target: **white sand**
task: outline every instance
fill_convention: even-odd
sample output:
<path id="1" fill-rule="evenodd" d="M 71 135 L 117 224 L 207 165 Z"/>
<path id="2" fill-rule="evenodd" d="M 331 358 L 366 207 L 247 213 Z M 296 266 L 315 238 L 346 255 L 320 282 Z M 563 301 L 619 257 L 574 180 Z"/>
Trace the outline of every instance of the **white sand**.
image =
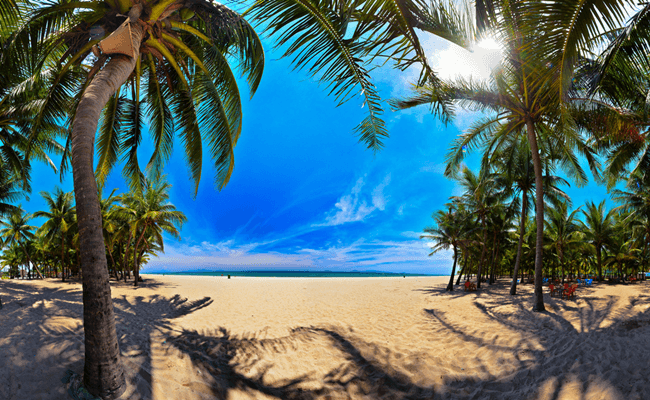
<path id="1" fill-rule="evenodd" d="M 129 387 L 123 399 L 566 399 L 650 399 L 650 323 L 649 284 L 579 288 L 576 301 L 545 297 L 548 313 L 532 313 L 532 285 L 520 286 L 520 296 L 510 297 L 506 280 L 476 293 L 443 292 L 448 278 L 273 278 L 148 276 L 142 288 L 112 283 L 118 330 Z M 66 399 L 65 387 L 60 381 L 67 369 L 83 372 L 83 344 L 81 284 L 53 281 L 2 281 L 0 291 L 4 307 L 0 312 L 0 399 Z"/>

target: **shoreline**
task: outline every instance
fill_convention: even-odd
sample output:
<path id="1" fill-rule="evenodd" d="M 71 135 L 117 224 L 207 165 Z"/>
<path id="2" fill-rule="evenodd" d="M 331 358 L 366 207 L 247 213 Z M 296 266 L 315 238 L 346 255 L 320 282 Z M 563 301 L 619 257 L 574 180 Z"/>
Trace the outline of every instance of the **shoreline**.
<path id="1" fill-rule="evenodd" d="M 532 285 L 518 286 L 519 296 L 508 296 L 509 279 L 475 292 L 444 292 L 449 276 L 386 279 L 351 279 L 239 277 L 230 280 L 222 276 L 149 275 L 138 289 L 131 282 L 111 282 L 118 338 L 128 384 L 124 399 L 327 399 L 437 398 L 444 399 L 642 399 L 650 390 L 646 367 L 650 352 L 650 296 L 646 295 L 649 283 L 614 286 L 603 284 L 579 289 L 576 301 L 545 297 L 546 313 L 532 313 Z M 0 281 L 3 306 L 0 318 L 0 399 L 51 399 L 68 398 L 61 380 L 67 369 L 83 372 L 83 337 L 81 283 L 49 280 Z"/>

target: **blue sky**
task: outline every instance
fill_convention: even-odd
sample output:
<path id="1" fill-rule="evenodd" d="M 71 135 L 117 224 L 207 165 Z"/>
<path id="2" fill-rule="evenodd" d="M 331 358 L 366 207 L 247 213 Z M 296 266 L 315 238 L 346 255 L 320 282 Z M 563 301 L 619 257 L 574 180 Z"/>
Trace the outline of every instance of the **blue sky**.
<path id="1" fill-rule="evenodd" d="M 164 172 L 172 186 L 171 202 L 189 218 L 181 231 L 182 241 L 166 238 L 165 253 L 151 260 L 143 272 L 176 272 L 186 270 L 250 270 L 287 269 L 344 271 L 357 270 L 435 274 L 448 274 L 451 268 L 451 252 L 440 252 L 429 258 L 428 244 L 418 238 L 422 229 L 431 223 L 431 214 L 442 207 L 451 195 L 461 194 L 457 185 L 443 177 L 444 157 L 451 141 L 476 118 L 476 114 L 460 111 L 454 122 L 446 126 L 429 114 L 427 108 L 397 112 L 386 111 L 385 118 L 391 137 L 385 141 L 384 149 L 375 154 L 358 141 L 352 130 L 365 116 L 360 96 L 339 107 L 322 86 L 302 72 L 292 71 L 289 59 L 280 59 L 280 53 L 272 49 L 272 41 L 264 39 L 267 61 L 261 85 L 252 101 L 244 100 L 244 128 L 235 151 L 235 170 L 228 186 L 220 192 L 214 188 L 210 159 L 204 159 L 203 177 L 196 198 L 192 199 L 193 189 L 180 142 Z M 423 37 L 430 58 L 443 78 L 458 74 L 485 77 L 500 54 L 489 42 L 470 53 L 431 37 Z M 71 173 L 60 183 L 56 174 L 41 164 L 34 166 L 32 199 L 21 203 L 30 212 L 45 208 L 45 203 L 37 192 L 59 186 L 68 191 L 73 190 Z M 409 85 L 417 76 L 416 70 L 404 72 L 384 68 L 374 71 L 375 82 L 384 98 L 407 94 Z M 576 205 L 582 204 L 585 199 L 599 201 L 607 195 L 605 189 L 592 184 L 582 189 L 567 189 Z M 126 187 L 118 166 L 109 178 L 106 189 L 124 191 Z M 144 143 L 141 160 L 148 160 L 150 145 Z M 239 89 L 247 90 L 243 81 Z"/>

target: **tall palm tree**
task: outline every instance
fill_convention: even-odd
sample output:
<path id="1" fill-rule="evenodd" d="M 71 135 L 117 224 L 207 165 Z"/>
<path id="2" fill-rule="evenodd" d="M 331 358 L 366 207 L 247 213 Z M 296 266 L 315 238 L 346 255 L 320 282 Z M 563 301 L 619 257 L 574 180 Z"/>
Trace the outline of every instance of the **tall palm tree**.
<path id="1" fill-rule="evenodd" d="M 453 249 L 454 260 L 449 282 L 446 291 L 453 291 L 453 281 L 457 264 L 459 249 L 467 244 L 468 240 L 464 239 L 468 233 L 468 220 L 470 216 L 467 212 L 461 212 L 452 205 L 450 205 L 447 212 L 440 210 L 432 215 L 437 225 L 424 228 L 425 235 L 420 236 L 421 239 L 425 238 L 433 241 L 434 245 L 431 250 L 430 256 L 441 250 Z"/>
<path id="2" fill-rule="evenodd" d="M 464 149 L 479 146 L 497 147 L 509 138 L 526 137 L 530 149 L 535 181 L 536 239 L 534 311 L 544 311 L 542 283 L 544 200 L 543 169 L 544 165 L 540 142 L 546 142 L 547 148 L 557 148 L 556 153 L 560 158 L 560 164 L 567 173 L 579 182 L 586 182 L 586 177 L 575 155 L 575 151 L 587 158 L 593 172 L 597 173 L 598 164 L 593 152 L 586 144 L 581 135 L 564 111 L 563 94 L 557 90 L 556 82 L 564 72 L 549 67 L 554 59 L 538 50 L 540 38 L 546 38 L 545 26 L 539 23 L 540 14 L 531 13 L 531 2 L 501 0 L 494 3 L 496 14 L 494 28 L 497 39 L 503 45 L 505 53 L 500 65 L 492 74 L 490 82 L 484 83 L 460 79 L 449 84 L 448 95 L 462 106 L 479 111 L 489 112 L 489 115 L 475 123 L 468 132 L 456 140 L 448 156 L 447 175 L 454 176 L 464 156 Z M 405 108 L 430 103 L 438 89 L 425 85 L 416 89 L 416 95 L 409 99 L 395 102 L 396 107 Z"/>
<path id="3" fill-rule="evenodd" d="M 34 217 L 41 218 L 46 218 L 46 220 L 39 229 L 50 241 L 59 240 L 60 246 L 60 254 L 62 277 L 62 281 L 65 281 L 66 270 L 65 265 L 65 257 L 67 249 L 68 234 L 70 227 L 73 222 L 73 218 L 75 211 L 73 204 L 74 200 L 72 192 L 63 192 L 62 188 L 56 187 L 54 193 L 54 197 L 51 193 L 43 191 L 40 193 L 49 208 L 49 211 L 38 211 L 34 213 Z"/>
<path id="4" fill-rule="evenodd" d="M 512 282 L 510 291 L 510 295 L 516 295 L 517 278 L 521 261 L 525 230 L 525 225 L 531 205 L 529 201 L 535 190 L 535 179 L 533 173 L 534 168 L 530 151 L 526 140 L 513 140 L 509 139 L 497 148 L 488 149 L 483 158 L 483 163 L 489 165 L 496 175 L 500 186 L 511 189 L 514 198 L 521 198 L 521 211 L 519 215 L 519 235 Z M 561 184 L 569 185 L 567 181 L 562 178 L 551 174 L 555 169 L 551 159 L 546 159 L 546 173 L 543 177 L 545 198 L 553 204 L 559 204 L 561 199 L 569 202 L 569 196 L 557 187 Z M 550 149 L 545 149 L 547 155 Z"/>
<path id="5" fill-rule="evenodd" d="M 81 260 L 84 283 L 84 322 L 86 350 L 84 383 L 92 394 L 105 398 L 118 398 L 125 388 L 116 335 L 102 231 L 95 173 L 101 182 L 122 152 L 125 158 L 125 170 L 132 187 L 141 187 L 144 177 L 139 168 L 137 149 L 141 139 L 143 118 L 150 117 L 155 146 L 148 167 L 158 171 L 171 154 L 175 119 L 178 125 L 196 190 L 201 176 L 202 138 L 207 140 L 216 171 L 215 183 L 220 189 L 227 184 L 234 166 L 234 147 L 241 131 L 241 108 L 236 80 L 228 64 L 229 59 L 236 59 L 246 76 L 252 92 L 256 90 L 262 75 L 264 56 L 259 38 L 245 19 L 225 6 L 205 0 L 156 0 L 149 2 L 122 0 L 94 0 L 65 4 L 38 5 L 12 44 L 40 66 L 54 65 L 47 96 L 32 124 L 32 132 L 38 132 L 41 125 L 57 118 L 63 105 L 72 110 L 69 141 L 79 224 Z M 458 20 L 448 7 L 424 8 L 414 1 L 381 0 L 362 3 L 340 4 L 296 0 L 275 2 L 259 1 L 251 12 L 273 30 L 282 30 L 280 42 L 288 44 L 297 66 L 307 68 L 328 84 L 338 100 L 344 101 L 360 91 L 370 114 L 357 129 L 363 141 L 376 150 L 381 146 L 381 137 L 387 133 L 381 117 L 380 100 L 367 72 L 376 58 L 383 56 L 400 61 L 397 66 L 403 68 L 426 61 L 414 27 L 426 27 L 444 37 L 462 39 L 466 20 Z M 94 140 L 100 117 L 105 106 L 98 144 L 99 157 L 97 171 L 93 170 Z M 63 100 L 78 83 L 84 89 L 72 102 Z M 436 80 L 429 67 L 422 74 L 429 83 Z M 39 46 L 28 48 L 29 36 L 42 41 Z M 351 39 L 346 37 L 348 22 L 354 31 Z"/>
<path id="6" fill-rule="evenodd" d="M 623 221 L 617 219 L 615 228 L 616 234 L 610 238 L 607 255 L 603 260 L 603 264 L 607 266 L 615 266 L 618 271 L 619 278 L 623 278 L 624 272 L 623 268 L 634 264 L 637 260 L 636 254 L 639 254 L 639 249 L 634 247 L 635 241 L 634 239 L 629 237 L 628 230 Z"/>
<path id="7" fill-rule="evenodd" d="M 491 216 L 494 209 L 501 206 L 507 197 L 507 192 L 498 190 L 494 176 L 484 171 L 478 175 L 473 173 L 469 168 L 465 167 L 462 172 L 462 176 L 459 181 L 465 190 L 463 196 L 467 204 L 475 214 L 481 226 L 482 234 L 481 254 L 478 269 L 477 278 L 478 276 L 477 288 L 481 287 L 481 277 L 486 258 L 488 243 L 488 225 Z"/>
<path id="8" fill-rule="evenodd" d="M 38 275 L 42 280 L 43 276 L 37 266 L 34 264 L 27 248 L 27 242 L 33 240 L 34 236 L 33 231 L 37 228 L 33 226 L 27 224 L 34 216 L 25 212 L 19 205 L 14 211 L 12 211 L 6 219 L 0 220 L 0 225 L 3 229 L 0 229 L 0 238 L 1 236 L 6 244 L 19 246 L 23 251 L 31 267 L 37 272 Z"/>
<path id="9" fill-rule="evenodd" d="M 171 186 L 163 177 L 155 180 L 146 179 L 143 193 L 128 193 L 123 198 L 123 203 L 132 210 L 133 218 L 130 222 L 132 236 L 136 241 L 133 249 L 135 286 L 138 286 L 140 257 L 142 257 L 143 247 L 151 242 L 147 235 L 152 235 L 154 240 L 163 247 L 162 231 L 166 232 L 176 238 L 181 238 L 177 226 L 181 226 L 186 220 L 185 215 L 169 202 L 169 190 Z"/>
<path id="10" fill-rule="evenodd" d="M 564 283 L 565 269 L 565 257 L 567 253 L 574 246 L 580 243 L 578 236 L 579 230 L 579 225 L 575 215 L 580 211 L 580 206 L 568 214 L 567 204 L 562 203 L 556 208 L 550 208 L 547 218 L 545 220 L 545 226 L 547 229 L 548 247 L 555 250 L 559 260 L 562 276 L 562 280 Z"/>
<path id="11" fill-rule="evenodd" d="M 102 198 L 101 191 L 100 192 L 100 209 L 102 220 L 103 235 L 106 249 L 111 259 L 111 263 L 116 279 L 117 279 L 117 267 L 113 254 L 114 241 L 116 237 L 116 232 L 118 228 L 118 222 L 116 217 L 117 213 L 117 208 L 113 205 L 119 201 L 119 196 L 115 195 L 116 188 L 106 198 Z"/>
<path id="12" fill-rule="evenodd" d="M 598 280 L 602 281 L 602 249 L 609 244 L 611 239 L 615 233 L 615 228 L 614 217 L 616 210 L 612 209 L 605 213 L 605 202 L 604 200 L 597 205 L 592 202 L 586 202 L 586 210 L 582 210 L 584 218 L 582 230 L 585 234 L 585 238 L 594 248 L 596 252 L 598 275 Z"/>

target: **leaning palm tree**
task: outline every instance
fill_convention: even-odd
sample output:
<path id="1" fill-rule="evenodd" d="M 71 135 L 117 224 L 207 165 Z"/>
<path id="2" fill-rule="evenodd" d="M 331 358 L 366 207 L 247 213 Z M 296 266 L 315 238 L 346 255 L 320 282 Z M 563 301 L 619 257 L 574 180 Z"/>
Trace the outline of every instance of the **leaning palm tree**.
<path id="1" fill-rule="evenodd" d="M 72 192 L 64 192 L 59 187 L 55 188 L 54 196 L 50 193 L 44 191 L 40 193 L 49 208 L 49 211 L 36 211 L 33 216 L 40 218 L 46 218 L 46 220 L 39 229 L 41 233 L 45 234 L 50 242 L 59 241 L 60 247 L 60 256 L 62 276 L 62 281 L 65 281 L 66 272 L 65 263 L 65 257 L 67 249 L 67 244 L 70 225 L 73 224 L 73 216 L 75 212 L 73 204 L 74 200 Z"/>
<path id="2" fill-rule="evenodd" d="M 42 280 L 43 276 L 36 265 L 33 263 L 27 248 L 27 242 L 33 240 L 34 236 L 33 231 L 37 228 L 33 226 L 27 224 L 34 216 L 25 212 L 19 205 L 6 219 L 0 220 L 0 237 L 2 237 L 5 243 L 12 245 L 16 245 L 20 247 L 24 253 L 29 263 Z"/>
<path id="3" fill-rule="evenodd" d="M 614 217 L 616 210 L 612 209 L 605 213 L 605 202 L 604 200 L 597 205 L 592 202 L 586 202 L 586 210 L 582 210 L 584 217 L 582 230 L 588 243 L 592 245 L 596 253 L 598 276 L 598 280 L 602 282 L 602 250 L 608 245 L 615 234 L 615 226 Z"/>
<path id="4" fill-rule="evenodd" d="M 61 117 L 61 110 L 70 110 L 71 132 L 68 138 L 79 221 L 81 261 L 84 281 L 84 323 L 86 346 L 84 381 L 90 392 L 103 398 L 117 398 L 125 387 L 116 335 L 99 212 L 96 177 L 102 182 L 121 154 L 126 162 L 125 172 L 133 189 L 141 186 L 145 179 L 139 165 L 137 150 L 142 137 L 143 119 L 150 119 L 155 150 L 147 166 L 158 171 L 171 155 L 174 127 L 180 133 L 196 190 L 201 176 L 202 140 L 207 141 L 216 172 L 215 183 L 220 189 L 227 184 L 234 167 L 234 149 L 242 127 L 240 94 L 228 60 L 237 60 L 254 94 L 260 81 L 264 63 L 264 54 L 257 34 L 242 16 L 223 5 L 205 0 L 156 0 L 149 2 L 122 0 L 94 0 L 61 4 L 38 5 L 12 41 L 17 53 L 25 53 L 33 63 L 50 72 L 48 94 L 39 106 L 38 115 L 31 124 L 33 134 L 43 124 Z M 378 149 L 387 133 L 381 117 L 380 99 L 368 72 L 379 56 L 398 61 L 398 68 L 406 68 L 417 63 L 424 64 L 423 81 L 436 82 L 415 32 L 415 27 L 425 27 L 441 36 L 464 43 L 466 19 L 456 17 L 449 7 L 422 7 L 414 0 L 403 1 L 389 0 L 339 4 L 295 0 L 257 3 L 250 12 L 272 30 L 281 30 L 279 42 L 288 44 L 298 67 L 306 67 L 328 85 L 339 101 L 349 100 L 353 94 L 362 93 L 369 114 L 356 129 L 363 140 L 370 148 Z M 94 172 L 95 135 L 101 115 L 102 119 L 98 143 L 99 161 Z M 347 38 L 348 26 L 354 33 Z"/>

